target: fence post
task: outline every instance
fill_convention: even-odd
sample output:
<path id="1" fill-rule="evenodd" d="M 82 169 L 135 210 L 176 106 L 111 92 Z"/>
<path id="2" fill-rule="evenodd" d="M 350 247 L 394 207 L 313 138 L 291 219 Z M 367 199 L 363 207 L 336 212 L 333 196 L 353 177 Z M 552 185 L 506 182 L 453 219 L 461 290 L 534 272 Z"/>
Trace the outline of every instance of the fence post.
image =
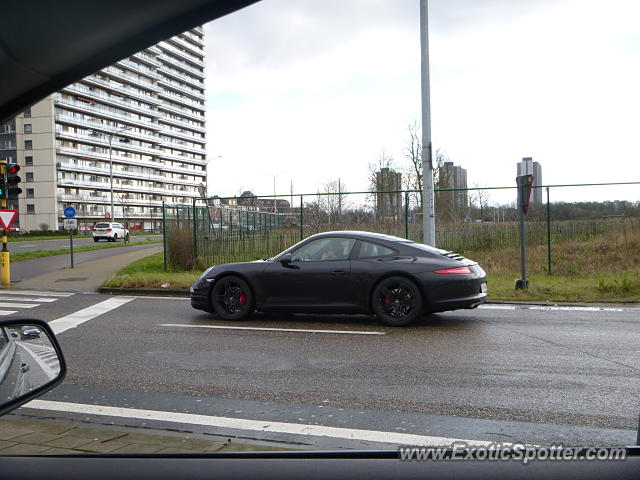
<path id="1" fill-rule="evenodd" d="M 166 212 L 165 203 L 163 199 L 162 204 L 163 226 L 163 258 L 164 270 L 167 271 L 167 233 Z"/>
<path id="2" fill-rule="evenodd" d="M 551 275 L 552 273 L 552 264 L 551 241 L 551 229 L 550 206 L 550 188 L 546 186 L 546 197 L 547 195 L 546 204 L 546 213 L 547 235 L 547 239 L 548 261 L 548 274 Z"/>
<path id="3" fill-rule="evenodd" d="M 193 252 L 194 262 L 197 257 L 197 221 L 196 204 L 196 200 L 195 196 L 192 200 L 192 210 L 193 208 L 192 218 L 193 226 L 192 224 L 193 236 Z"/>
<path id="4" fill-rule="evenodd" d="M 299 218 L 300 222 L 300 240 L 301 242 L 304 238 L 303 216 L 303 195 L 300 195 L 300 214 Z"/>
<path id="5" fill-rule="evenodd" d="M 405 238 L 409 240 L 409 229 L 408 222 L 409 202 L 409 193 L 405 192 L 405 210 L 404 214 L 405 232 Z"/>

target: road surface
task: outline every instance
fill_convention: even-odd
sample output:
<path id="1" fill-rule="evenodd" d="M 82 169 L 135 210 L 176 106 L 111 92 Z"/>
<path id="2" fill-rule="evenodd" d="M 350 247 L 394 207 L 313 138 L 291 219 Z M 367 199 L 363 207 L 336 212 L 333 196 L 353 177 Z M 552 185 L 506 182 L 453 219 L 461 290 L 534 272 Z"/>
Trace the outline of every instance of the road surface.
<path id="1" fill-rule="evenodd" d="M 9 312 L 3 318 L 26 314 L 48 320 L 56 331 L 70 368 L 64 384 L 20 411 L 41 416 L 80 419 L 98 424 L 110 423 L 291 442 L 311 448 L 378 448 L 402 443 L 433 444 L 454 439 L 572 445 L 627 445 L 635 442 L 640 400 L 640 314 L 635 308 L 579 309 L 486 305 L 480 309 L 431 315 L 410 328 L 386 328 L 366 316 L 270 315 L 257 314 L 244 322 L 228 322 L 190 308 L 187 298 L 108 297 L 95 294 L 58 295 L 46 291 L 5 294 L 2 302 L 27 304 L 33 307 L 0 307 Z"/>

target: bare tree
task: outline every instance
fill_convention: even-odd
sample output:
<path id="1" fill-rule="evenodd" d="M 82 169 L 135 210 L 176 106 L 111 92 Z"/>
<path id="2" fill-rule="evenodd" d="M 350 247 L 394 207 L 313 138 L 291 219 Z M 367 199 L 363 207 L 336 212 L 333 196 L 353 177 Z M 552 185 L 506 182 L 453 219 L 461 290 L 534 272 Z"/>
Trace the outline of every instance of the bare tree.
<path id="1" fill-rule="evenodd" d="M 478 183 L 474 182 L 473 187 L 479 190 L 474 190 L 471 199 L 472 204 L 479 210 L 480 216 L 480 220 L 484 220 L 484 213 L 490 199 L 489 191 L 485 189 L 480 187 Z"/>
<path id="2" fill-rule="evenodd" d="M 383 169 L 387 169 L 395 171 L 395 162 L 392 156 L 388 155 L 384 149 L 381 150 L 375 162 L 369 162 L 369 190 L 373 192 L 380 190 L 388 190 L 388 188 L 381 188 L 380 182 L 377 174 Z"/>
<path id="3" fill-rule="evenodd" d="M 339 180 L 335 181 L 331 181 L 323 185 L 323 192 L 327 195 L 318 195 L 318 202 L 320 209 L 328 214 L 329 225 L 333 222 L 340 223 L 342 220 L 342 210 L 348 208 L 346 204 L 346 195 L 342 193 L 347 187 Z"/>

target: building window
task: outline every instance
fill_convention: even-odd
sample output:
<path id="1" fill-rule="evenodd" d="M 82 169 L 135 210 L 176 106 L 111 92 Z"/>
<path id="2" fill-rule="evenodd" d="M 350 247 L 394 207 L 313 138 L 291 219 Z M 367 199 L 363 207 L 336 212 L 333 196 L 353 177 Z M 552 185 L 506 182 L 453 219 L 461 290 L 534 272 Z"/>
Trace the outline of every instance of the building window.
<path id="1" fill-rule="evenodd" d="M 32 140 L 25 140 L 25 150 L 31 150 L 33 149 Z"/>
<path id="2" fill-rule="evenodd" d="M 27 214 L 35 214 L 35 204 L 28 204 L 26 205 L 27 209 Z"/>
<path id="3" fill-rule="evenodd" d="M 24 124 L 24 133 L 27 134 L 31 134 L 32 132 L 32 124 Z"/>
<path id="4" fill-rule="evenodd" d="M 25 175 L 26 178 L 25 179 L 26 182 L 32 182 L 34 181 L 34 177 L 33 172 L 26 172 Z"/>
<path id="5" fill-rule="evenodd" d="M 24 117 L 29 118 L 31 117 L 31 109 L 30 107 L 26 109 L 25 109 L 23 113 L 24 113 Z"/>
<path id="6" fill-rule="evenodd" d="M 29 198 L 33 198 L 35 197 L 34 190 L 33 188 L 27 188 L 26 191 L 26 197 Z"/>
<path id="7" fill-rule="evenodd" d="M 28 166 L 32 166 L 33 164 L 33 157 L 31 156 L 25 156 L 25 165 Z"/>

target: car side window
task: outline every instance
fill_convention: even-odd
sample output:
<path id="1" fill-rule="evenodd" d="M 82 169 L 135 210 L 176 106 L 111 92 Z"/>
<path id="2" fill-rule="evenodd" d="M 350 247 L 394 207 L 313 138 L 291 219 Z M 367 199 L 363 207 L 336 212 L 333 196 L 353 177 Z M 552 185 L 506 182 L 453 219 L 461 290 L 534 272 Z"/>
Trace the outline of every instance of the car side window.
<path id="1" fill-rule="evenodd" d="M 361 241 L 360 248 L 356 258 L 367 258 L 387 256 L 392 255 L 395 253 L 393 249 L 377 244 L 365 241 Z"/>
<path id="2" fill-rule="evenodd" d="M 341 238 L 332 238 L 334 237 L 315 240 L 306 244 L 297 250 L 292 255 L 292 261 L 298 261 L 300 262 L 313 261 L 346 260 L 349 256 L 352 249 L 355 243 L 355 239 Z"/>

